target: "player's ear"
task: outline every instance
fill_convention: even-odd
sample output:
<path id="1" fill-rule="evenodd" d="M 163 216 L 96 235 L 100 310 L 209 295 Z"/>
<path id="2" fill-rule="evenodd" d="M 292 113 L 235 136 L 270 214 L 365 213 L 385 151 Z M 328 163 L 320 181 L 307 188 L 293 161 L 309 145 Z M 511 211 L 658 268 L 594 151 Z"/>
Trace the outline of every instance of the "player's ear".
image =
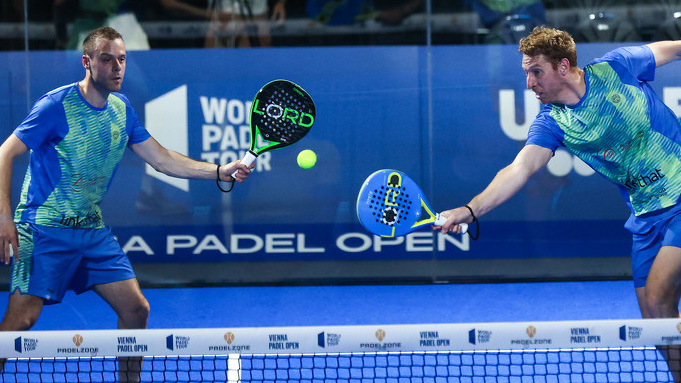
<path id="1" fill-rule="evenodd" d="M 85 69 L 88 70 L 90 69 L 91 61 L 90 63 L 90 58 L 89 56 L 84 54 L 82 57 L 82 64 Z"/>
<path id="2" fill-rule="evenodd" d="M 560 62 L 558 67 L 561 75 L 565 75 L 570 72 L 570 64 L 568 59 L 564 58 L 560 61 Z"/>

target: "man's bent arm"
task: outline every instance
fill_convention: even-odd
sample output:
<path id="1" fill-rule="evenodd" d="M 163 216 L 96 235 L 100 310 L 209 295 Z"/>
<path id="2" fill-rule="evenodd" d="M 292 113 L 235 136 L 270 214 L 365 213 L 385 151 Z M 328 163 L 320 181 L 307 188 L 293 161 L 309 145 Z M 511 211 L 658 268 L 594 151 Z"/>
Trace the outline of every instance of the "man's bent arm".
<path id="1" fill-rule="evenodd" d="M 15 223 L 14 224 L 11 203 L 11 190 L 13 169 L 13 165 L 16 158 L 28 151 L 28 147 L 15 135 L 11 134 L 5 142 L 0 147 L 0 262 L 8 264 L 10 260 L 10 246 L 13 248 L 15 255 L 18 254 L 18 236 Z"/>

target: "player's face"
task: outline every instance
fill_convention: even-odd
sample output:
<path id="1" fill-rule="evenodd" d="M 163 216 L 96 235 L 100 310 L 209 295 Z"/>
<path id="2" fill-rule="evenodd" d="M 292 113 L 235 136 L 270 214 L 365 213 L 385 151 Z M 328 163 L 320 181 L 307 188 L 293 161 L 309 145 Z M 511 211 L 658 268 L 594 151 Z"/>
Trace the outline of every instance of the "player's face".
<path id="1" fill-rule="evenodd" d="M 535 92 L 536 97 L 542 104 L 559 102 L 558 96 L 563 86 L 563 82 L 562 78 L 558 72 L 552 65 L 543 55 L 533 56 L 523 55 L 522 63 L 522 67 L 526 75 L 526 84 L 527 88 Z"/>
<path id="2" fill-rule="evenodd" d="M 126 63 L 126 51 L 124 42 L 120 39 L 110 40 L 101 39 L 98 43 L 97 48 L 93 53 L 93 57 L 88 60 L 90 64 L 89 68 L 91 75 L 92 83 L 100 92 L 115 92 L 120 91 L 125 73 Z"/>

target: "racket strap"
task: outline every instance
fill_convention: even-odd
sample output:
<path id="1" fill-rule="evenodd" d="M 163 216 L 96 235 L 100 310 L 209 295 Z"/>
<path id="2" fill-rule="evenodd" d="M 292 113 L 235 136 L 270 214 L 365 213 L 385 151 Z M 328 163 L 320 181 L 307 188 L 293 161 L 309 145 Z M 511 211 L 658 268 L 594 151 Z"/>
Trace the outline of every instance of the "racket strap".
<path id="1" fill-rule="evenodd" d="M 229 189 L 223 189 L 220 184 L 220 175 L 219 170 L 221 165 L 219 163 L 217 166 L 217 173 L 216 184 L 217 186 L 221 191 L 226 193 L 231 192 L 233 188 L 235 183 L 235 179 L 233 177 Z"/>
<path id="2" fill-rule="evenodd" d="M 475 215 L 474 214 L 472 208 L 468 205 L 464 205 L 464 207 L 468 209 L 473 219 L 473 223 L 474 221 L 476 225 L 476 234 L 474 237 L 470 231 L 468 231 L 468 233 L 471 239 L 476 240 L 479 238 L 479 221 Z"/>

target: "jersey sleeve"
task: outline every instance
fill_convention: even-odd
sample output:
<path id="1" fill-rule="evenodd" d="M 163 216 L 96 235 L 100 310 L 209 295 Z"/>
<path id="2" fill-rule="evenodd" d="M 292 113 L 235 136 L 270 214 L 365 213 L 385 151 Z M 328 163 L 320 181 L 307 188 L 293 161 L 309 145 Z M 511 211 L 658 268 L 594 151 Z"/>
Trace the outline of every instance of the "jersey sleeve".
<path id="1" fill-rule="evenodd" d="M 130 102 L 126 96 L 122 94 L 116 94 L 126 103 L 126 114 L 127 118 L 126 123 L 126 128 L 129 138 L 128 142 L 128 146 L 146 141 L 151 136 L 143 125 L 140 121 L 137 113 L 132 106 Z"/>
<path id="2" fill-rule="evenodd" d="M 57 121 L 63 121 L 65 118 L 64 111 L 60 103 L 55 100 L 50 94 L 46 94 L 36 102 L 27 116 L 19 126 L 13 132 L 26 146 L 35 151 L 45 143 L 50 141 L 56 137 Z"/>
<path id="3" fill-rule="evenodd" d="M 544 106 L 531 125 L 528 134 L 528 138 L 525 145 L 537 145 L 554 151 L 558 148 L 564 146 L 562 139 L 562 132 L 555 120 L 550 115 L 550 105 Z"/>
<path id="4" fill-rule="evenodd" d="M 616 62 L 623 66 L 627 71 L 640 81 L 654 81 L 656 64 L 654 54 L 648 46 L 642 45 L 640 46 L 634 46 L 618 48 L 608 53 L 601 58 L 594 61 L 593 63 L 605 61 Z"/>

